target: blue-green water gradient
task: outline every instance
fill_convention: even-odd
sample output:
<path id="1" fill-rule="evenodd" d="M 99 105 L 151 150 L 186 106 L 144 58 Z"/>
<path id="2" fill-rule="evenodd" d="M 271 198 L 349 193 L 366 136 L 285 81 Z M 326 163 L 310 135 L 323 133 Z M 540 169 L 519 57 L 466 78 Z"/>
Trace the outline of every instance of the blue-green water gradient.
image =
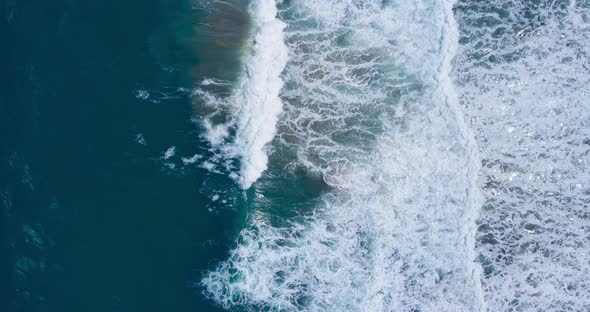
<path id="1" fill-rule="evenodd" d="M 203 298 L 194 283 L 211 264 L 223 257 L 234 234 L 237 209 L 217 209 L 206 195 L 207 184 L 235 186 L 224 177 L 208 177 L 207 171 L 178 161 L 174 169 L 163 158 L 164 152 L 174 145 L 177 156 L 188 157 L 202 151 L 190 96 L 191 86 L 209 68 L 219 68 L 206 63 L 216 61 L 200 56 L 197 47 L 206 45 L 209 39 L 200 34 L 197 27 L 204 17 L 188 0 L 17 1 L 3 0 L 0 4 L 0 311 L 218 311 L 215 306 Z M 217 57 L 234 57 L 230 48 Z"/>

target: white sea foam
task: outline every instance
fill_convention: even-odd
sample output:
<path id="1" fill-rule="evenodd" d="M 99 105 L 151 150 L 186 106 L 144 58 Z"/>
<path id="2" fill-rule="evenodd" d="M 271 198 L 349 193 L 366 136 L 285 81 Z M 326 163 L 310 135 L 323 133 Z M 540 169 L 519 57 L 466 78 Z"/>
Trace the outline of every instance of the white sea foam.
<path id="1" fill-rule="evenodd" d="M 284 44 L 283 31 L 285 24 L 276 18 L 277 12 L 274 0 L 253 1 L 249 8 L 253 23 L 253 44 L 247 49 L 251 52 L 244 56 L 244 72 L 232 95 L 228 97 L 221 98 L 201 88 L 195 91 L 195 95 L 199 96 L 206 104 L 215 109 L 214 113 L 205 117 L 203 124 L 206 130 L 206 137 L 217 153 L 222 155 L 225 160 L 237 158 L 240 162 L 239 175 L 235 175 L 241 186 L 246 189 L 259 178 L 267 167 L 268 158 L 267 153 L 267 146 L 274 137 L 279 116 L 282 110 L 282 104 L 279 94 L 283 84 L 280 74 L 285 66 L 288 58 L 288 51 Z M 223 84 L 223 82 L 205 78 L 200 87 Z M 225 114 L 223 123 L 216 120 L 220 114 Z"/>
<path id="2" fill-rule="evenodd" d="M 483 287 L 490 311 L 590 311 L 590 225 L 589 220 L 590 186 L 590 65 L 590 3 L 586 1 L 488 1 L 484 2 L 460 1 L 456 10 L 461 30 L 461 45 L 455 72 L 461 102 L 476 132 L 484 164 L 480 181 L 485 199 L 479 223 L 476 251 L 484 269 Z"/>
<path id="3" fill-rule="evenodd" d="M 164 152 L 163 159 L 166 160 L 174 156 L 176 152 L 175 150 L 176 150 L 175 146 L 171 146 L 173 147 L 170 147 Z"/>
<path id="4" fill-rule="evenodd" d="M 196 162 L 197 161 L 202 158 L 202 156 L 198 154 L 194 154 L 194 155 L 189 158 L 190 157 L 183 157 L 181 158 L 182 162 L 186 165 L 188 164 L 192 164 Z"/>
<path id="5" fill-rule="evenodd" d="M 136 90 L 136 96 L 137 98 L 145 100 L 149 98 L 150 94 L 149 91 L 145 90 Z"/>
<path id="6" fill-rule="evenodd" d="M 251 310 L 312 311 L 480 311 L 485 309 L 480 282 L 479 267 L 474 263 L 475 221 L 480 204 L 476 181 L 480 161 L 474 139 L 465 123 L 450 80 L 451 60 L 456 50 L 457 32 L 451 9 L 452 3 L 444 1 L 322 1 L 302 0 L 282 3 L 280 16 L 287 24 L 285 35 L 291 56 L 283 76 L 286 83 L 282 93 L 285 109 L 275 147 L 283 151 L 282 155 L 297 155 L 294 165 L 322 175 L 326 183 L 332 187 L 312 213 L 276 225 L 267 211 L 255 207 L 268 204 L 268 196 L 253 198 L 254 211 L 228 259 L 202 279 L 207 295 L 226 308 L 238 305 Z"/>

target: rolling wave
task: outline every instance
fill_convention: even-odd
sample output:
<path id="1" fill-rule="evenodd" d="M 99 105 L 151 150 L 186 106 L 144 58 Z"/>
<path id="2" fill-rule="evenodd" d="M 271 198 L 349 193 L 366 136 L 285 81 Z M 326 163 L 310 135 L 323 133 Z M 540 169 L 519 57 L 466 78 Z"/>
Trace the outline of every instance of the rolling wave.
<path id="1" fill-rule="evenodd" d="M 253 311 L 578 311 L 590 310 L 588 240 L 590 113 L 586 100 L 590 83 L 590 4 L 586 0 L 494 1 L 404 0 L 381 1 L 363 0 L 285 0 L 256 2 L 252 16 L 257 29 L 251 55 L 245 58 L 247 73 L 227 99 L 200 90 L 215 111 L 205 122 L 208 138 L 229 173 L 253 194 L 248 219 L 227 259 L 206 273 L 201 282 L 206 296 L 228 309 L 237 307 Z M 310 186 L 317 188 L 308 198 L 294 196 L 292 190 Z M 216 85 L 226 83 L 212 80 L 206 84 Z"/>
<path id="2" fill-rule="evenodd" d="M 280 75 L 288 60 L 288 52 L 283 42 L 283 29 L 286 25 L 276 18 L 277 12 L 274 0 L 253 1 L 249 8 L 253 23 L 252 45 L 246 48 L 247 54 L 243 56 L 244 69 L 237 86 L 229 97 L 220 97 L 206 88 L 213 86 L 226 85 L 230 82 L 213 79 L 206 79 L 201 83 L 201 87 L 195 91 L 195 95 L 203 99 L 205 104 L 213 107 L 214 111 L 205 117 L 203 124 L 206 130 L 205 136 L 219 157 L 226 160 L 225 164 L 229 170 L 233 169 L 231 159 L 238 159 L 240 163 L 238 173 L 233 172 L 232 177 L 245 189 L 249 188 L 262 174 L 267 167 L 267 145 L 274 138 L 278 117 L 282 110 L 282 101 L 278 96 L 283 84 Z"/>
<path id="3" fill-rule="evenodd" d="M 206 295 L 225 307 L 240 306 L 253 310 L 317 311 L 475 311 L 484 309 L 478 266 L 474 264 L 475 222 L 480 203 L 476 181 L 479 159 L 473 136 L 466 125 L 449 76 L 457 42 L 457 31 L 452 12 L 452 3 L 441 1 L 309 1 L 279 2 L 279 18 L 287 24 L 284 34 L 290 57 L 282 76 L 285 83 L 280 95 L 285 105 L 271 157 L 291 159 L 288 168 L 302 168 L 310 174 L 320 176 L 330 189 L 322 195 L 312 211 L 277 223 L 276 216 L 261 207 L 267 203 L 263 194 L 255 199 L 249 221 L 228 258 L 203 278 Z M 272 184 L 274 177 L 290 173 L 271 169 L 265 183 Z"/>

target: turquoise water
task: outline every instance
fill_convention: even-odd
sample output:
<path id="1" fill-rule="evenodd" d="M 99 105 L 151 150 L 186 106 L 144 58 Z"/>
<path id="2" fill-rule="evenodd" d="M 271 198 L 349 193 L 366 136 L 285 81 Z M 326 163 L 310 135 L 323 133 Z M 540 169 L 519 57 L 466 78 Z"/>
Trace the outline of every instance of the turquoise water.
<path id="1" fill-rule="evenodd" d="M 589 311 L 590 269 L 588 207 L 590 200 L 590 112 L 587 101 L 590 82 L 590 3 L 586 0 L 484 1 L 414 0 L 231 0 L 31 1 L 0 0 L 0 311 L 370 311 Z"/>

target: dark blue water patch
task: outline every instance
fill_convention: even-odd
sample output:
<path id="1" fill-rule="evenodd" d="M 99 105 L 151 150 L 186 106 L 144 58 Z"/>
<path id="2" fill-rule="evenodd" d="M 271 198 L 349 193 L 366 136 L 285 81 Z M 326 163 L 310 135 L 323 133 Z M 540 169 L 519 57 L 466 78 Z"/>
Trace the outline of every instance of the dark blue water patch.
<path id="1" fill-rule="evenodd" d="M 195 79 L 195 69 L 203 62 L 194 48 L 194 41 L 201 40 L 193 27 L 200 17 L 186 0 L 81 1 L 31 1 L 0 2 L 0 186 L 0 311 L 218 311 L 216 307 L 205 301 L 193 283 L 217 259 L 223 258 L 232 236 L 238 209 L 207 209 L 216 205 L 200 188 L 210 174 L 194 164 L 185 164 L 178 159 L 198 154 L 206 148 L 199 139 L 197 127 L 191 121 L 193 114 L 190 90 Z M 214 181 L 229 190 L 235 184 L 224 176 L 215 176 Z M 177 155 L 165 161 L 162 154 L 173 145 Z"/>

